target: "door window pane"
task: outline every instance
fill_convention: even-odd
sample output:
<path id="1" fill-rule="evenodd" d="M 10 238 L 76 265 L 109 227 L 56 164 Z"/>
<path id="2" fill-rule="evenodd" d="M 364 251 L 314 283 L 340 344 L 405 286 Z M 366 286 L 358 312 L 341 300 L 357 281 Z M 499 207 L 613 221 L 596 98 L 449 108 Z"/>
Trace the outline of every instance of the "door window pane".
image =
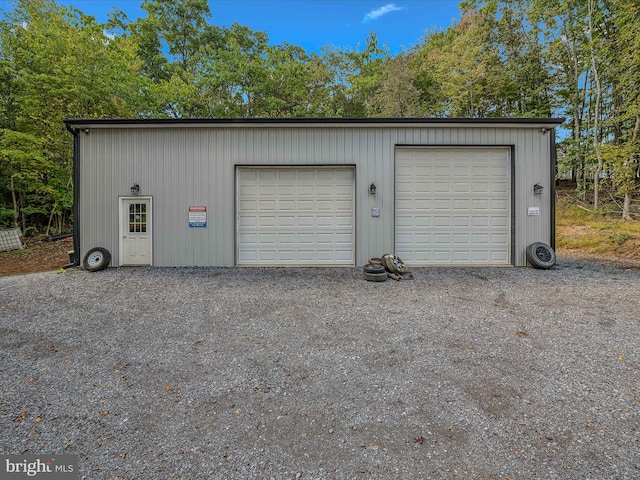
<path id="1" fill-rule="evenodd" d="M 147 233 L 146 207 L 146 203 L 133 203 L 129 205 L 129 233 Z"/>

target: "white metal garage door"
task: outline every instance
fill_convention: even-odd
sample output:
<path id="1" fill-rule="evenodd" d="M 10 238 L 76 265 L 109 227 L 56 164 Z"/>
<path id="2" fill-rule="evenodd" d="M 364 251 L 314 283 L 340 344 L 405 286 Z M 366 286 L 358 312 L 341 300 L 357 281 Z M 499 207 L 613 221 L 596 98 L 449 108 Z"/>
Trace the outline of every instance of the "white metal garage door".
<path id="1" fill-rule="evenodd" d="M 350 167 L 237 167 L 237 260 L 239 265 L 295 265 L 299 266 L 354 265 L 354 169 Z"/>
<path id="2" fill-rule="evenodd" d="M 508 148 L 461 147 L 427 147 L 417 148 L 402 147 L 396 149 L 396 253 L 409 265 L 510 265 L 510 227 L 511 223 L 510 152 Z"/>

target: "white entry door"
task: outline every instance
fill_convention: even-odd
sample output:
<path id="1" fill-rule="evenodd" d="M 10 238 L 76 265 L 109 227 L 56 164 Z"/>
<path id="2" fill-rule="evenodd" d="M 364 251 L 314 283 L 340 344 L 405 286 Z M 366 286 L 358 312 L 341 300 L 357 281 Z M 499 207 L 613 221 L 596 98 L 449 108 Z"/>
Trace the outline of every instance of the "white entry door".
<path id="1" fill-rule="evenodd" d="M 152 265 L 152 199 L 149 197 L 136 197 L 132 198 L 120 198 L 120 265 Z"/>

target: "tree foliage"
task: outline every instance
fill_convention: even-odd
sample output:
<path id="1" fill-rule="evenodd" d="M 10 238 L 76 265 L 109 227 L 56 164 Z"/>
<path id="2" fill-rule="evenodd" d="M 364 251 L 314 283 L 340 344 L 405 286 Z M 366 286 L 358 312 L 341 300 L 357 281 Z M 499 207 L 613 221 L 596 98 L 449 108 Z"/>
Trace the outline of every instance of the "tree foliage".
<path id="1" fill-rule="evenodd" d="M 640 138 L 640 11 L 637 0 L 464 0 L 460 5 L 461 19 L 445 29 L 427 31 L 419 43 L 393 56 L 373 31 L 355 50 L 327 47 L 312 53 L 294 44 L 273 44 L 266 33 L 242 25 L 218 26 L 207 0 L 141 0 L 143 16 L 133 20 L 115 9 L 105 23 L 54 0 L 16 0 L 0 22 L 0 226 L 14 225 L 58 231 L 69 216 L 72 199 L 72 139 L 61 120 L 71 117 L 124 118 L 154 118 L 455 117 L 567 117 L 561 131 L 559 173 L 577 179 L 580 192 L 593 191 L 596 203 L 603 190 L 621 199 L 623 218 L 632 219 L 634 198 L 638 193 Z"/>

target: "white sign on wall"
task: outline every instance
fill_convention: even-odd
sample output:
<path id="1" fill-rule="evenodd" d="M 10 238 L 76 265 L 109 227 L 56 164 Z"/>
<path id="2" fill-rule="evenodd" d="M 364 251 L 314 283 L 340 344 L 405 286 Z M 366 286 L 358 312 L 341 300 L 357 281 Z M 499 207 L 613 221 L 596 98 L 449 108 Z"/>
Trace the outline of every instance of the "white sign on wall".
<path id="1" fill-rule="evenodd" d="M 540 208 L 538 207 L 528 207 L 528 215 L 531 216 L 539 216 L 540 214 Z"/>
<path id="2" fill-rule="evenodd" d="M 206 227 L 206 206 L 189 206 L 189 227 Z"/>

